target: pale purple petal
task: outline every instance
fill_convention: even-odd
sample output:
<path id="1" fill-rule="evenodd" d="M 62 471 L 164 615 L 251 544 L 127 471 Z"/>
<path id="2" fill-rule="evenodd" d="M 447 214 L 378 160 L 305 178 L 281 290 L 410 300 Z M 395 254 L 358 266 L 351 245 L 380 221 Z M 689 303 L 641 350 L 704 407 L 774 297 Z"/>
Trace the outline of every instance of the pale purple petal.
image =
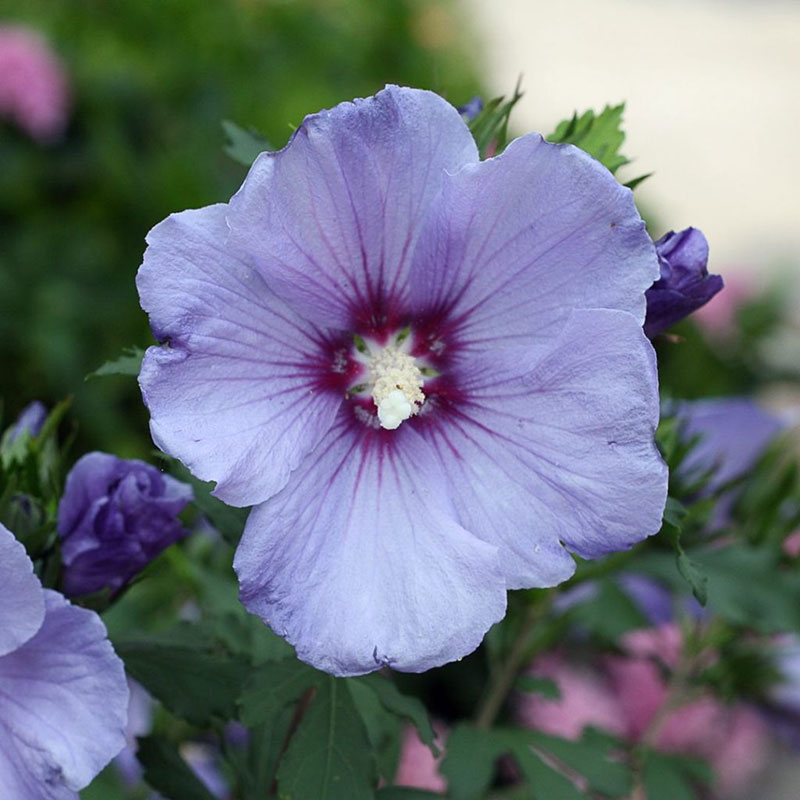
<path id="1" fill-rule="evenodd" d="M 269 285 L 297 311 L 315 323 L 334 328 L 351 328 L 355 320 L 364 325 L 379 324 L 401 310 L 411 261 L 423 218 L 446 173 L 479 159 L 471 134 L 455 108 L 431 92 L 390 86 L 373 97 L 341 104 L 332 109 L 307 117 L 284 150 L 260 155 L 234 199 L 228 216 L 233 242 L 254 258 Z M 359 319 L 360 311 L 366 308 L 376 319 Z"/>
<path id="2" fill-rule="evenodd" d="M 499 548 L 501 563 L 510 588 L 553 585 L 569 576 L 574 568 L 560 544 L 586 558 L 629 547 L 659 529 L 667 491 L 667 470 L 652 440 L 659 414 L 653 351 L 636 318 L 624 312 L 607 310 L 574 311 L 548 354 L 541 359 L 522 348 L 510 348 L 485 356 L 471 355 L 456 369 L 463 370 L 461 403 L 443 407 L 441 416 L 422 430 L 440 456 L 440 469 L 449 475 L 459 520 L 467 529 Z"/>
<path id="3" fill-rule="evenodd" d="M 271 496 L 284 485 L 292 469 L 313 449 L 332 422 L 342 397 L 318 387 L 319 363 L 329 357 L 313 327 L 303 321 L 270 291 L 258 269 L 226 244 L 227 230 L 224 204 L 173 215 L 155 227 L 148 236 L 149 247 L 136 280 L 143 306 L 148 312 L 157 338 L 170 341 L 167 347 L 152 347 L 146 352 L 139 381 L 151 415 L 151 432 L 158 447 L 180 459 L 199 479 L 217 481 L 215 494 L 232 505 L 249 505 Z"/>
<path id="4" fill-rule="evenodd" d="M 576 147 L 548 143 L 535 133 L 514 140 L 500 156 L 465 168 L 448 179 L 428 219 L 416 253 L 410 281 L 412 302 L 419 315 L 447 313 L 460 343 L 472 349 L 492 349 L 510 345 L 532 346 L 555 335 L 573 308 L 607 308 L 628 311 L 641 323 L 645 312 L 644 292 L 660 274 L 655 249 L 634 204 L 630 190 L 622 187 L 604 167 Z"/>
<path id="5" fill-rule="evenodd" d="M 252 511 L 233 564 L 240 578 L 242 602 L 296 646 L 299 658 L 336 675 L 362 674 L 386 666 L 405 671 L 422 671 L 465 655 L 477 647 L 487 629 L 504 615 L 506 585 L 498 568 L 495 548 L 476 539 L 455 521 L 445 482 L 425 441 L 409 426 L 390 432 L 354 426 L 344 409 L 339 421 L 315 453 L 299 467 L 282 493 Z"/>
<path id="6" fill-rule="evenodd" d="M 0 523 L 0 657 L 16 649 L 30 639 L 41 627 L 44 617 L 44 598 L 40 582 L 33 572 L 33 565 L 23 545 Z"/>
<path id="7" fill-rule="evenodd" d="M 772 439 L 785 427 L 780 419 L 761 407 L 751 399 L 742 397 L 731 397 L 679 403 L 676 415 L 686 424 L 682 431 L 688 440 L 696 436 L 700 438 L 681 466 L 681 472 L 685 474 L 717 468 L 707 486 L 708 491 L 713 491 L 728 482 L 742 476 L 754 465 Z"/>
<path id="8" fill-rule="evenodd" d="M 70 605 L 60 594 L 45 589 L 45 621 L 36 635 L 16 651 L 0 658 L 0 751 L 5 757 L 5 764 L 0 758 L 0 796 L 29 800 L 74 798 L 73 792 L 85 787 L 125 744 L 124 732 L 127 714 L 128 692 L 122 663 L 107 640 L 105 627 L 96 613 Z"/>

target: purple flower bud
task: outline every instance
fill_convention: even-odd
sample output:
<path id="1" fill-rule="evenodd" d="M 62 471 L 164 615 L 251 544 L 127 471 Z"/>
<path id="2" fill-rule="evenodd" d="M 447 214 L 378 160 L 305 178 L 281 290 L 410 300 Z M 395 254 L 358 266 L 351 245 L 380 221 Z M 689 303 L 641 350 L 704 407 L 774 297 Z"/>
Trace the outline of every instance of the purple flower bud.
<path id="1" fill-rule="evenodd" d="M 47 417 L 47 409 L 40 401 L 33 401 L 24 408 L 20 413 L 9 434 L 9 443 L 13 443 L 23 432 L 27 431 L 32 436 L 37 436 L 40 432 Z"/>
<path id="2" fill-rule="evenodd" d="M 644 329 L 647 336 L 651 338 L 667 329 L 705 304 L 724 287 L 722 277 L 707 272 L 708 244 L 703 232 L 691 227 L 677 233 L 670 231 L 655 243 L 660 265 L 660 277 L 646 293 L 647 311 Z"/>
<path id="3" fill-rule="evenodd" d="M 187 533 L 176 516 L 193 498 L 192 488 L 139 460 L 122 460 L 106 453 L 94 452 L 81 457 L 67 477 L 65 490 L 59 506 L 58 529 L 62 542 L 64 593 L 72 596 L 99 591 L 104 588 L 116 592 L 167 547 Z"/>
<path id="4" fill-rule="evenodd" d="M 482 99 L 478 96 L 474 96 L 464 105 L 457 107 L 458 112 L 469 122 L 472 122 L 483 111 L 484 105 Z"/>

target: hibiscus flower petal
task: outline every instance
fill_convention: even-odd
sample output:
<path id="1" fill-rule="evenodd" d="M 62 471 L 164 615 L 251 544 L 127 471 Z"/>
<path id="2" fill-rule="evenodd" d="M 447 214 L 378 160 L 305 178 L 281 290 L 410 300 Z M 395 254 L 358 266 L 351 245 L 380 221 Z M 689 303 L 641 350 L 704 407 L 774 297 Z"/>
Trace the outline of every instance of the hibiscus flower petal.
<path id="1" fill-rule="evenodd" d="M 536 133 L 514 140 L 501 156 L 467 167 L 447 179 L 428 219 L 415 254 L 410 281 L 412 304 L 419 313 L 445 313 L 459 332 L 459 342 L 473 349 L 493 350 L 505 345 L 534 345 L 555 336 L 573 308 L 607 308 L 628 311 L 641 323 L 645 313 L 645 291 L 660 274 L 655 248 L 634 205 L 631 191 L 619 184 L 604 166 L 573 146 L 549 144 Z"/>
<path id="2" fill-rule="evenodd" d="M 541 358 L 522 348 L 508 348 L 495 353 L 468 357 L 459 365 L 462 403 L 440 406 L 428 425 L 422 417 L 420 429 L 439 455 L 441 471 L 448 473 L 460 524 L 487 542 L 497 545 L 509 588 L 555 585 L 569 576 L 575 567 L 561 544 L 587 558 L 626 548 L 659 529 L 666 496 L 667 470 L 652 440 L 659 414 L 653 350 L 636 319 L 625 312 L 606 310 L 574 311 L 548 354 Z"/>
<path id="3" fill-rule="evenodd" d="M 495 548 L 477 539 L 455 522 L 446 484 L 428 446 L 411 427 L 389 432 L 362 426 L 343 409 L 340 419 L 317 450 L 296 471 L 281 494 L 253 509 L 233 564 L 240 578 L 242 603 L 295 645 L 299 658 L 336 675 L 362 674 L 387 666 L 404 671 L 423 671 L 467 654 L 477 647 L 487 629 L 504 615 L 506 587 L 497 565 Z"/>
<path id="4" fill-rule="evenodd" d="M 30 639 L 41 627 L 44 616 L 44 599 L 40 582 L 33 572 L 33 565 L 23 545 L 0 523 L 0 657 L 16 649 Z"/>
<path id="5" fill-rule="evenodd" d="M 447 171 L 478 160 L 477 148 L 467 127 L 455 108 L 432 92 L 390 86 L 373 97 L 349 102 L 307 117 L 284 150 L 259 156 L 240 190 L 232 201 L 228 218 L 234 242 L 254 258 L 270 286 L 298 312 L 318 324 L 341 329 L 351 327 L 354 320 L 365 324 L 380 323 L 397 311 L 405 292 L 410 263 L 422 220 Z M 359 319 L 365 307 L 375 319 Z"/>
<path id="6" fill-rule="evenodd" d="M 145 355 L 139 380 L 151 417 L 151 433 L 158 447 L 180 459 L 199 479 L 217 481 L 214 493 L 230 505 L 249 505 L 271 496 L 284 485 L 292 469 L 314 448 L 333 421 L 341 397 L 318 389 L 318 376 L 327 357 L 317 331 L 280 301 L 264 282 L 260 272 L 226 243 L 227 229 L 224 204 L 172 215 L 150 231 L 144 262 L 136 279 L 143 308 L 148 312 L 157 338 L 170 341 L 168 347 L 150 347 Z"/>
<path id="7" fill-rule="evenodd" d="M 15 651 L 0 658 L 0 772 L 0 786 L 4 797 L 63 799 L 75 797 L 72 793 L 86 786 L 125 744 L 124 732 L 127 715 L 128 692 L 122 663 L 113 651 L 100 618 L 93 612 L 73 606 L 58 593 L 44 589 L 46 611 L 43 624 L 36 635 Z"/>

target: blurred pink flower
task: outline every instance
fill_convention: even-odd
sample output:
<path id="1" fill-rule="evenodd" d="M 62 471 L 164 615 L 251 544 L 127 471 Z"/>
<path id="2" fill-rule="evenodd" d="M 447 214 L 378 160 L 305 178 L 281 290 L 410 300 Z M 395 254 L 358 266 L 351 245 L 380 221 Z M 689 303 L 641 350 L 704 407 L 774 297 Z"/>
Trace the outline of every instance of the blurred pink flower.
<path id="1" fill-rule="evenodd" d="M 726 277 L 724 290 L 715 295 L 708 303 L 694 312 L 693 318 L 704 331 L 712 336 L 725 339 L 735 333 L 736 321 L 736 315 L 740 307 L 753 298 L 756 292 L 753 282 L 745 276 L 735 274 Z"/>
<path id="2" fill-rule="evenodd" d="M 783 543 L 783 552 L 791 558 L 797 558 L 800 554 L 800 528 L 786 537 Z"/>
<path id="3" fill-rule="evenodd" d="M 635 743 L 648 736 L 659 750 L 696 756 L 708 760 L 716 776 L 715 788 L 719 797 L 726 797 L 749 783 L 766 761 L 768 736 L 766 725 L 755 711 L 741 704 L 726 706 L 708 693 L 665 711 L 664 703 L 670 702 L 670 690 L 664 671 L 679 664 L 682 634 L 675 624 L 629 633 L 621 643 L 625 654 L 605 659 L 601 669 L 575 666 L 559 655 L 545 655 L 536 661 L 531 671 L 535 675 L 554 679 L 562 692 L 560 700 L 549 700 L 539 695 L 523 695 L 518 701 L 517 716 L 521 724 L 569 739 L 578 739 L 584 727 L 592 725 Z"/>
<path id="4" fill-rule="evenodd" d="M 62 65 L 44 39 L 34 31 L 22 27 L 10 26 L 0 26 L 0 117 L 9 118 L 38 142 L 47 143 L 59 139 L 66 125 L 69 100 L 68 84 Z"/>
<path id="5" fill-rule="evenodd" d="M 548 654 L 538 658 L 529 673 L 535 676 L 554 680 L 560 689 L 561 697 L 555 700 L 550 700 L 537 693 L 520 694 L 516 709 L 519 720 L 528 727 L 536 728 L 546 733 L 568 739 L 578 739 L 584 727 L 593 726 L 617 735 L 626 733 L 618 699 L 614 695 L 605 677 L 589 668 L 570 664 L 558 654 Z"/>
<path id="6" fill-rule="evenodd" d="M 420 739 L 415 728 L 409 725 L 404 729 L 399 760 L 394 782 L 394 785 L 415 788 L 443 794 L 447 791 L 447 783 L 445 779 L 440 773 L 438 768 L 443 756 L 446 733 L 445 729 L 438 724 L 434 724 L 434 729 L 436 733 L 436 745 L 442 753 L 439 757 L 434 757 L 428 747 Z"/>

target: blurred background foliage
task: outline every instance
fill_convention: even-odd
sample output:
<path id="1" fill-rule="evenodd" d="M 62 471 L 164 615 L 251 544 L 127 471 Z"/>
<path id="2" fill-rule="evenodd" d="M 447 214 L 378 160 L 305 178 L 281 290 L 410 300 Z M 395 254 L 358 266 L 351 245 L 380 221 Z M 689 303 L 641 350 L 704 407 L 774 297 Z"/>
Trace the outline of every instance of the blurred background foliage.
<path id="1" fill-rule="evenodd" d="M 469 33 L 450 0 L 216 0 L 207 4 L 189 0 L 24 0 L 0 0 L 0 25 L 25 24 L 43 33 L 62 60 L 72 89 L 69 126 L 61 140 L 47 146 L 38 144 L 4 120 L 0 120 L 0 392 L 7 421 L 34 397 L 51 407 L 64 396 L 74 395 L 73 413 L 80 422 L 76 453 L 98 447 L 125 456 L 146 456 L 152 448 L 146 432 L 146 415 L 135 383 L 122 377 L 84 383 L 84 377 L 127 346 L 151 342 L 146 318 L 139 308 L 134 283 L 148 229 L 171 212 L 227 200 L 242 182 L 246 169 L 224 156 L 222 119 L 256 129 L 277 149 L 306 114 L 356 96 L 370 95 L 388 82 L 432 88 L 458 105 L 480 91 Z"/>

